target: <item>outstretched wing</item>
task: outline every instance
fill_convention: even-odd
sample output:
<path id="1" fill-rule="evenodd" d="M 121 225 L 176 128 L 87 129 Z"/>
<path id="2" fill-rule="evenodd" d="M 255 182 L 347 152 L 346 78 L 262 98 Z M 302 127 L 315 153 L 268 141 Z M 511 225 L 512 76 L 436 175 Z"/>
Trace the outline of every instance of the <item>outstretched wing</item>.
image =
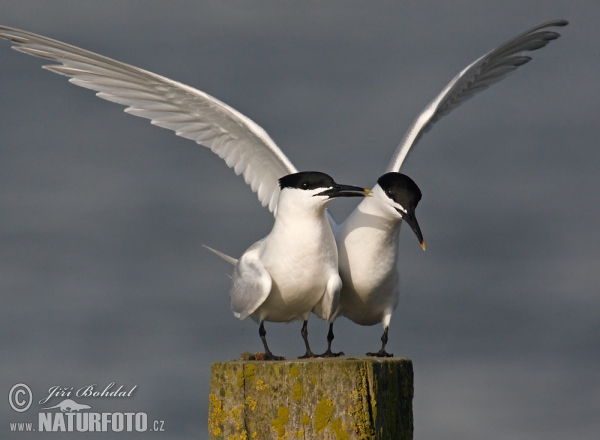
<path id="1" fill-rule="evenodd" d="M 43 68 L 71 78 L 69 82 L 96 91 L 101 98 L 127 106 L 125 112 L 149 119 L 152 124 L 172 130 L 178 135 L 195 141 L 199 144 L 207 147 L 220 156 L 238 175 L 243 174 L 245 181 L 257 195 L 263 206 L 268 206 L 271 211 L 275 211 L 279 193 L 278 178 L 298 171 L 262 128 L 245 116 L 212 96 L 188 86 L 127 64 L 45 37 L 17 29 L 0 26 L 0 37 L 12 41 L 14 49 L 27 54 L 49 59 L 61 64 L 48 65 Z"/>
<path id="2" fill-rule="evenodd" d="M 549 27 L 564 26 L 569 23 L 565 20 L 556 20 L 539 25 L 510 40 L 473 62 L 452 79 L 435 99 L 428 104 L 418 117 L 414 120 L 391 159 L 385 172 L 399 171 L 402 164 L 412 147 L 417 144 L 422 135 L 431 129 L 433 124 L 464 102 L 491 85 L 502 80 L 519 67 L 529 62 L 531 58 L 521 54 L 545 47 L 551 41 L 556 39 L 561 35 L 556 32 L 541 30 Z"/>

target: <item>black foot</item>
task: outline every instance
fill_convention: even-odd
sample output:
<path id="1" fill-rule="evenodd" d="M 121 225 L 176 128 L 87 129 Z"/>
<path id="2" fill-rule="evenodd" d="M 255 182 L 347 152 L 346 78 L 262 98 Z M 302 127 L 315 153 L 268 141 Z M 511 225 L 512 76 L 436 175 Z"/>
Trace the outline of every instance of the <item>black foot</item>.
<path id="1" fill-rule="evenodd" d="M 305 343 L 306 348 L 306 352 L 303 356 L 299 356 L 298 359 L 305 359 L 318 357 L 311 350 L 309 346 L 309 343 L 307 338 L 308 334 L 307 329 L 307 321 L 305 320 L 302 327 L 301 334 Z"/>
<path id="2" fill-rule="evenodd" d="M 335 353 L 331 351 L 331 345 L 334 338 L 333 329 L 333 323 L 330 323 L 329 327 L 329 331 L 327 336 L 328 346 L 327 351 L 322 354 L 317 355 L 317 357 L 325 357 L 323 358 L 337 357 L 344 356 L 344 352 L 341 352 Z"/>
<path id="3" fill-rule="evenodd" d="M 302 359 L 315 358 L 319 356 L 315 354 L 312 351 L 308 350 L 307 351 L 304 355 L 298 357 L 298 359 Z"/>
<path id="4" fill-rule="evenodd" d="M 344 353 L 344 352 L 333 353 L 329 348 L 327 351 L 321 354 L 315 356 L 320 357 L 328 358 L 333 357 L 338 357 L 346 355 Z"/>
<path id="5" fill-rule="evenodd" d="M 258 353 L 255 358 L 258 360 L 263 360 L 267 361 L 276 360 L 284 360 L 285 358 L 280 356 L 276 356 L 272 354 L 272 353 L 268 347 L 266 340 L 266 331 L 264 328 L 264 323 L 261 321 L 259 328 L 259 334 L 264 345 L 265 353 Z"/>
<path id="6" fill-rule="evenodd" d="M 375 353 L 371 352 L 366 353 L 367 356 L 378 357 L 393 357 L 393 354 L 389 353 L 388 353 L 382 348 L 380 351 Z"/>
<path id="7" fill-rule="evenodd" d="M 393 357 L 393 354 L 385 352 L 385 348 L 388 341 L 388 327 L 385 327 L 384 332 L 381 338 L 382 343 L 382 347 L 379 352 L 375 353 L 370 352 L 365 354 L 368 356 L 377 357 Z"/>

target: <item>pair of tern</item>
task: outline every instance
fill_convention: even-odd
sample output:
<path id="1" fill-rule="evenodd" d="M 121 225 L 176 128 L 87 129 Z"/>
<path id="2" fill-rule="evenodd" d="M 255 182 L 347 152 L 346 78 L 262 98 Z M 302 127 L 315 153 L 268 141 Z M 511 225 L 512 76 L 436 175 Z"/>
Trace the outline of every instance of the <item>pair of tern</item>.
<path id="1" fill-rule="evenodd" d="M 22 30 L 0 26 L 0 37 L 11 41 L 17 51 L 58 62 L 43 68 L 68 77 L 76 85 L 96 91 L 98 97 L 127 106 L 125 112 L 152 120 L 152 124 L 172 130 L 178 135 L 193 140 L 217 153 L 238 175 L 243 174 L 245 181 L 275 216 L 274 226 L 270 234 L 250 247 L 238 260 L 216 252 L 235 266 L 231 293 L 233 313 L 241 320 L 249 316 L 259 323 L 259 332 L 265 348 L 266 359 L 280 359 L 269 351 L 265 338 L 264 321 L 287 322 L 298 319 L 305 320 L 301 333 L 306 344 L 306 357 L 313 356 L 307 340 L 307 320 L 311 312 L 329 322 L 328 347 L 323 356 L 337 356 L 331 350 L 333 323 L 337 316 L 344 316 L 361 325 L 383 324 L 382 347 L 374 356 L 392 356 L 385 350 L 390 320 L 399 298 L 398 239 L 402 219 L 410 225 L 424 250 L 425 244 L 414 212 L 422 193 L 413 180 L 399 171 L 408 154 L 421 137 L 442 117 L 479 92 L 504 78 L 532 59 L 524 54 L 544 47 L 561 35 L 549 28 L 566 26 L 567 20 L 555 20 L 537 26 L 511 39 L 474 61 L 457 74 L 414 120 L 372 191 L 353 186 L 337 184 L 329 175 L 317 172 L 299 172 L 260 126 L 228 105 L 201 91 L 151 72 L 42 36 Z M 325 206 L 335 196 L 366 196 L 343 223 L 337 224 Z"/>

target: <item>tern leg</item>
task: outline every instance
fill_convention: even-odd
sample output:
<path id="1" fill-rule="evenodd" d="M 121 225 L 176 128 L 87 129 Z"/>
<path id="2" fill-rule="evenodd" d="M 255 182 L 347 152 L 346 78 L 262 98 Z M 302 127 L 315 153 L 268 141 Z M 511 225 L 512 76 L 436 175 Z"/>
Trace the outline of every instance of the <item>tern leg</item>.
<path id="1" fill-rule="evenodd" d="M 309 346 L 308 337 L 307 339 L 308 334 L 307 327 L 307 320 L 305 320 L 302 327 L 301 334 L 304 340 L 306 347 L 306 352 L 303 356 L 299 356 L 298 359 L 302 359 L 311 358 L 317 357 L 311 350 Z"/>
<path id="2" fill-rule="evenodd" d="M 382 347 L 379 352 L 375 353 L 370 352 L 366 354 L 367 356 L 382 357 L 393 357 L 393 354 L 385 352 L 385 347 L 388 341 L 388 326 L 386 326 L 384 330 L 384 332 L 381 338 L 382 343 Z"/>
<path id="3" fill-rule="evenodd" d="M 344 356 L 344 352 L 341 352 L 335 353 L 331 351 L 331 344 L 334 338 L 333 329 L 333 323 L 330 323 L 327 337 L 328 345 L 327 351 L 322 354 L 316 356 L 321 357 L 335 357 Z"/>
<path id="4" fill-rule="evenodd" d="M 263 321 L 261 321 L 259 329 L 259 335 L 262 341 L 264 346 L 265 352 L 264 360 L 284 360 L 284 357 L 277 356 L 273 355 L 271 351 L 269 350 L 266 339 L 266 330 L 265 330 Z"/>

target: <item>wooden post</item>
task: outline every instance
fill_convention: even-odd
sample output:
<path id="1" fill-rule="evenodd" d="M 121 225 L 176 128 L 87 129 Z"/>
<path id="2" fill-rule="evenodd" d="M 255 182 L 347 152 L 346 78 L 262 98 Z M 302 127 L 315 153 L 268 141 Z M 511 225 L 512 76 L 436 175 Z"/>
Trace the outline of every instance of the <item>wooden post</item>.
<path id="1" fill-rule="evenodd" d="M 411 360 L 400 358 L 352 358 L 345 358 L 274 361 L 239 360 L 212 364 L 209 418 L 209 435 L 211 439 L 259 440 L 285 438 L 290 439 L 384 439 L 407 440 L 413 438 L 412 400 L 413 396 L 413 369 Z"/>

